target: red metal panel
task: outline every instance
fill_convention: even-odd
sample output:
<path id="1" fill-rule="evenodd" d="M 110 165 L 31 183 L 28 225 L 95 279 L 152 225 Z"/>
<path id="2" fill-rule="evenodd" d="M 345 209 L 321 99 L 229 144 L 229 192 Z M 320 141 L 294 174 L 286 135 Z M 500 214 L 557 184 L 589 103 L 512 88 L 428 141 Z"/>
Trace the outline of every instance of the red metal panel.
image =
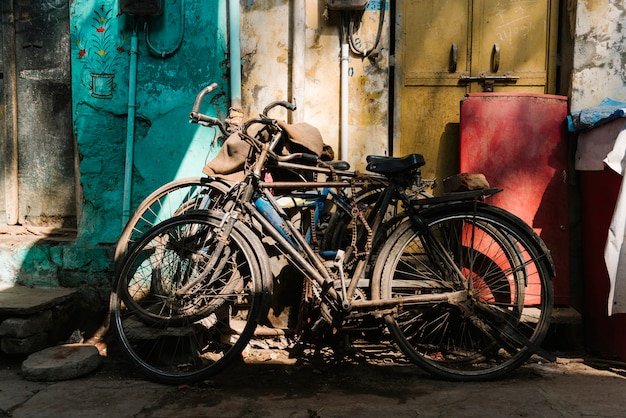
<path id="1" fill-rule="evenodd" d="M 490 202 L 515 214 L 533 227 L 550 249 L 556 266 L 557 276 L 554 281 L 555 295 L 555 305 L 570 305 L 569 278 L 569 243 L 566 130 L 567 98 L 562 96 L 526 94 L 492 93 L 474 93 L 466 96 L 461 102 L 460 125 L 460 172 L 483 173 L 492 187 L 499 187 L 505 190 L 494 196 Z"/>

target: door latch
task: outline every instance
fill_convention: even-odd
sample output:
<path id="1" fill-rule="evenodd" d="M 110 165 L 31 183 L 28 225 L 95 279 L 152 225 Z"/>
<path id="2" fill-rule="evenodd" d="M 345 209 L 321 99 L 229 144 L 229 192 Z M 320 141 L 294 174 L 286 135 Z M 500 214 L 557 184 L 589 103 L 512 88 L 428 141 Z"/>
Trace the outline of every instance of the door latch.
<path id="1" fill-rule="evenodd" d="M 515 84 L 519 78 L 518 76 L 503 75 L 493 76 L 481 74 L 477 76 L 465 76 L 461 75 L 459 79 L 459 83 L 464 84 L 468 84 L 474 82 L 481 84 L 484 92 L 493 92 L 494 86 L 496 83 L 509 84 Z"/>

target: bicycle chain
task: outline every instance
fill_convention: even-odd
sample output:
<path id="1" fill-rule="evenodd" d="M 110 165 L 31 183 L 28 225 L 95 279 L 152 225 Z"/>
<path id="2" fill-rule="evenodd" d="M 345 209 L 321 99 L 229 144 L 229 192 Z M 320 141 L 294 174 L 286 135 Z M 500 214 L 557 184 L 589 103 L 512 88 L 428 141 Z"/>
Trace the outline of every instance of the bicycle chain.
<path id="1" fill-rule="evenodd" d="M 312 246 L 314 249 L 318 249 L 320 245 L 318 241 L 317 234 L 317 227 L 318 227 L 315 221 L 315 218 L 316 210 L 309 210 L 310 216 L 310 222 L 311 228 L 310 226 L 311 234 L 311 242 Z M 313 179 L 312 181 L 316 182 L 317 180 L 317 173 L 313 173 Z"/>
<path id="2" fill-rule="evenodd" d="M 372 230 L 365 218 L 362 211 L 359 208 L 356 201 L 356 189 L 353 181 L 351 184 L 351 189 L 353 205 L 351 210 L 352 224 L 352 233 L 351 246 L 353 249 L 356 258 L 361 257 L 366 257 L 371 250 L 373 239 L 373 235 Z M 357 218 L 361 221 L 367 233 L 367 241 L 363 252 L 358 252 L 357 241 L 358 236 L 357 225 Z"/>

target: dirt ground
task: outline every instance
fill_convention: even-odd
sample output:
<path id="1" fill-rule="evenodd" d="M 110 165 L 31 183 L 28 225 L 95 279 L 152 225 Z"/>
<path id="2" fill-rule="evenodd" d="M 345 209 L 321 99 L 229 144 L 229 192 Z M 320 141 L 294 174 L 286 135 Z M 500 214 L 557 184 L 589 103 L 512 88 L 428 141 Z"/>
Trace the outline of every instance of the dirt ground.
<path id="1" fill-rule="evenodd" d="M 295 351 L 283 341 L 262 340 L 248 348 L 241 360 L 219 375 L 198 384 L 173 387 L 147 381 L 133 370 L 113 344 L 107 347 L 107 357 L 96 372 L 82 378 L 58 382 L 29 382 L 20 377 L 20 360 L 14 357 L 0 357 L 0 417 L 62 416 L 181 417 L 474 417 L 626 417 L 626 364 L 590 358 L 580 353 L 558 353 L 558 362 L 548 363 L 534 356 L 529 362 L 500 381 L 475 383 L 454 383 L 434 379 L 403 359 L 390 343 L 358 346 L 339 359 L 330 349 Z"/>

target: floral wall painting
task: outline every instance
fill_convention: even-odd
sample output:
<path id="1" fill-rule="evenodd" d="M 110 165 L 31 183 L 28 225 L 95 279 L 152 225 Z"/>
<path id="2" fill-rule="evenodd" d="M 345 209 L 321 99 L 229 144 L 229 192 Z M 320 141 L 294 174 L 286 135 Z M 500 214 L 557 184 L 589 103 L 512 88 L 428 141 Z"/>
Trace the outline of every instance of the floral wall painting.
<path id="1" fill-rule="evenodd" d="M 101 5 L 94 9 L 89 21 L 80 28 L 74 27 L 74 44 L 75 54 L 89 72 L 90 79 L 88 85 L 92 97 L 103 99 L 112 99 L 116 85 L 114 80 L 115 76 L 114 69 L 124 50 L 123 43 L 123 37 L 117 37 L 112 29 L 114 17 L 112 8 L 105 8 L 105 4 Z"/>

